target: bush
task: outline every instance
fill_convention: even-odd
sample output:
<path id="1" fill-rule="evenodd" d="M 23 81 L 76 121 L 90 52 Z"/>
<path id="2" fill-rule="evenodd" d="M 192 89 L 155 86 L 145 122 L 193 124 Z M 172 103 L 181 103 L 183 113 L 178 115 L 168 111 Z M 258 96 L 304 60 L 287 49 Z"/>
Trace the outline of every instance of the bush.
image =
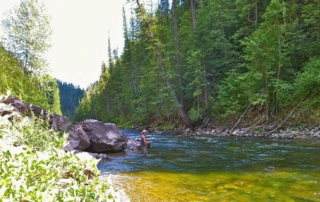
<path id="1" fill-rule="evenodd" d="M 105 181 L 99 180 L 99 172 L 96 165 L 98 160 L 91 158 L 82 158 L 70 152 L 65 152 L 62 148 L 66 140 L 66 134 L 60 134 L 54 131 L 50 130 L 47 124 L 39 119 L 22 117 L 16 114 L 12 113 L 5 116 L 0 116 L 0 197 L 2 202 L 9 201 L 115 201 L 121 197 L 121 192 L 117 191 Z M 0 111 L 4 108 L 13 110 L 10 105 L 6 105 L 0 102 Z M 14 120 L 13 122 L 8 120 Z"/>

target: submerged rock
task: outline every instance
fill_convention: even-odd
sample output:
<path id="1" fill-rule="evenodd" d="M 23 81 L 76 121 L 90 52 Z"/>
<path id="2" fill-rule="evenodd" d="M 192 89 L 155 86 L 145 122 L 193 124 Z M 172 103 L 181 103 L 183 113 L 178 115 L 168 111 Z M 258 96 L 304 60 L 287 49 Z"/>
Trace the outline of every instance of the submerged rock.
<path id="1" fill-rule="evenodd" d="M 127 147 L 129 149 L 134 150 L 138 150 L 140 147 L 140 140 L 137 138 L 128 138 Z"/>
<path id="2" fill-rule="evenodd" d="M 140 150 L 140 140 L 141 142 L 140 138 L 128 138 L 127 147 L 128 149 L 133 150 Z M 151 143 L 148 143 L 147 146 L 149 148 L 151 147 Z"/>

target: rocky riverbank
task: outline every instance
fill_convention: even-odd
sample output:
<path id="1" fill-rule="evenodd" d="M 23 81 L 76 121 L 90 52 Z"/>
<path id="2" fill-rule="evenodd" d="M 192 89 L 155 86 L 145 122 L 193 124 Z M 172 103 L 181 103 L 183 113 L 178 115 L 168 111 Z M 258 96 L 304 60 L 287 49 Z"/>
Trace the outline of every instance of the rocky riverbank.
<path id="1" fill-rule="evenodd" d="M 283 129 L 279 130 L 271 133 L 267 130 L 263 128 L 241 128 L 232 130 L 220 128 L 209 128 L 201 129 L 201 128 L 193 130 L 189 129 L 182 130 L 180 133 L 184 135 L 199 135 L 220 136 L 224 136 L 247 137 L 269 138 L 276 139 L 320 139 L 320 127 L 316 127 L 318 128 L 307 128 L 289 129 L 291 128 Z"/>
<path id="2" fill-rule="evenodd" d="M 151 132 L 159 134 L 166 133 L 170 133 L 179 135 L 192 136 L 207 136 L 228 137 L 232 137 L 230 136 L 239 137 L 267 138 L 270 139 L 299 139 L 303 140 L 316 139 L 320 139 L 320 126 L 316 127 L 292 127 L 288 126 L 275 130 L 276 127 L 272 125 L 268 125 L 252 127 L 241 127 L 233 129 L 230 129 L 226 127 L 220 126 L 214 126 L 209 124 L 205 126 L 207 127 L 200 126 L 193 129 L 189 128 L 177 129 L 166 130 L 162 130 L 160 126 L 156 128 L 146 127 L 140 128 L 142 127 L 137 127 L 134 129 L 141 130 L 146 128 Z"/>
<path id="3" fill-rule="evenodd" d="M 97 121 L 89 120 L 82 124 L 84 130 L 88 129 L 87 135 L 90 143 L 87 148 L 91 146 L 93 153 L 73 150 L 73 146 L 86 145 L 82 139 L 69 139 L 69 145 L 70 153 L 63 147 L 66 142 L 67 132 L 76 130 L 71 123 L 68 118 L 55 114 L 50 113 L 38 106 L 22 103 L 19 99 L 0 95 L 0 162 L 2 169 L 0 169 L 0 177 L 3 182 L 1 197 L 4 201 L 27 201 L 31 198 L 37 201 L 57 201 L 62 198 L 72 201 L 82 201 L 89 198 L 92 201 L 121 201 L 126 202 L 130 200 L 124 191 L 116 189 L 109 181 L 101 180 L 97 165 L 100 159 L 105 157 L 92 149 L 99 148 L 100 143 L 96 148 L 91 142 L 96 143 L 89 138 L 94 138 L 101 133 L 107 133 L 106 136 L 112 136 L 112 142 L 117 136 L 117 131 L 123 135 L 121 129 L 115 130 L 115 124 L 104 124 Z M 123 144 L 118 143 L 116 148 L 121 149 L 125 147 L 127 140 L 124 136 Z M 97 155 L 98 160 L 92 156 Z M 79 135 L 85 135 L 80 131 Z"/>
<path id="4" fill-rule="evenodd" d="M 1 107 L 0 108 L 0 116 L 12 116 L 23 117 L 30 120 L 32 116 L 40 118 L 48 122 L 52 130 L 59 132 L 64 132 L 69 134 L 67 139 L 69 144 L 64 147 L 65 151 L 86 152 L 97 158 L 107 158 L 106 153 L 121 152 L 125 150 L 127 146 L 127 139 L 122 130 L 112 123 L 106 123 L 96 120 L 88 119 L 78 123 L 72 123 L 68 117 L 52 113 L 41 107 L 32 104 L 20 102 L 22 101 L 18 98 L 9 96 L 0 100 Z"/>

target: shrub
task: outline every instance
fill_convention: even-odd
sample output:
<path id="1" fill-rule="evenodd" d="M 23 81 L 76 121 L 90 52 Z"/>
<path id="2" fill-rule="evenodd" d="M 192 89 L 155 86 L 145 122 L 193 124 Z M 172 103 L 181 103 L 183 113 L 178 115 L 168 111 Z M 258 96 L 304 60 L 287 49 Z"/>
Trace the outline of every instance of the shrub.
<path id="1" fill-rule="evenodd" d="M 91 158 L 82 158 L 71 152 L 66 152 L 62 149 L 66 139 L 66 134 L 60 134 L 54 131 L 50 130 L 47 124 L 41 120 L 34 118 L 21 117 L 16 114 L 12 113 L 5 116 L 0 116 L 0 197 L 2 202 L 9 201 L 115 201 L 121 197 L 121 192 L 116 190 L 105 181 L 99 180 L 99 172 L 96 165 L 98 160 Z M 13 110 L 10 105 L 6 105 L 0 102 L 0 110 L 4 108 Z M 13 122 L 8 120 L 14 120 Z"/>

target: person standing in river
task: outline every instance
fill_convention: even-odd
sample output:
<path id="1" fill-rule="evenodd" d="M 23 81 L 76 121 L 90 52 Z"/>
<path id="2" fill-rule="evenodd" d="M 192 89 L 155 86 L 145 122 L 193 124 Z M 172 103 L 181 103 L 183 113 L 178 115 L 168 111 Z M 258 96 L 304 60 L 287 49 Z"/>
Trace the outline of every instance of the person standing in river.
<path id="1" fill-rule="evenodd" d="M 147 142 L 146 137 L 148 133 L 148 131 L 146 130 L 144 130 L 140 133 L 142 134 L 141 138 L 140 147 L 142 156 L 147 156 L 147 147 L 149 143 L 150 145 L 152 141 L 148 141 Z"/>

